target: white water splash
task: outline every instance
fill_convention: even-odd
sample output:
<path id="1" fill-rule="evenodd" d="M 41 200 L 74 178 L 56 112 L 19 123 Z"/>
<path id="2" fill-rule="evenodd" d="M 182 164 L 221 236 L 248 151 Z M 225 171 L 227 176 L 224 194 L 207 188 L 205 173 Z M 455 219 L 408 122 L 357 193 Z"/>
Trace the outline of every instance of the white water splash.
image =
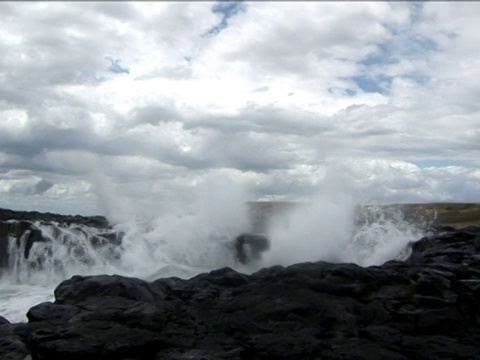
<path id="1" fill-rule="evenodd" d="M 407 258 L 410 253 L 410 249 L 409 244 L 420 239 L 428 234 L 428 223 L 423 219 L 419 219 L 414 222 L 406 220 L 403 212 L 398 208 L 393 207 L 389 208 L 377 206 L 364 206 L 361 211 L 361 218 L 357 226 L 353 237 L 347 246 L 346 256 L 345 261 L 350 261 L 363 266 L 380 265 L 390 260 L 403 260 Z"/>
<path id="2" fill-rule="evenodd" d="M 113 229 L 101 230 L 81 225 L 63 226 L 38 222 L 34 224 L 49 241 L 33 243 L 28 260 L 23 257 L 24 248 L 16 246 L 16 239 L 9 239 L 10 262 L 8 273 L 2 276 L 0 282 L 0 314 L 12 321 L 24 321 L 26 312 L 30 306 L 43 301 L 52 299 L 53 290 L 59 282 L 74 275 L 115 274 L 138 277 L 149 280 L 161 277 L 176 276 L 184 278 L 225 266 L 229 266 L 241 272 L 250 273 L 265 266 L 290 264 L 307 261 L 354 262 L 363 266 L 376 265 L 403 255 L 407 244 L 424 236 L 421 228 L 405 221 L 399 210 L 386 214 L 383 208 L 370 207 L 362 221 L 357 221 L 358 209 L 352 197 L 345 193 L 330 191 L 316 197 L 308 204 L 294 208 L 285 214 L 272 217 L 267 233 L 272 245 L 260 261 L 244 266 L 236 263 L 231 245 L 234 238 L 241 233 L 251 229 L 244 193 L 230 184 L 206 183 L 199 187 L 189 207 L 173 209 L 170 214 L 124 220 L 114 225 Z M 111 233 L 124 233 L 120 246 L 104 242 L 102 246 L 98 246 L 98 239 Z"/>
<path id="3" fill-rule="evenodd" d="M 419 239 L 426 235 L 426 227 L 421 223 L 413 223 L 405 220 L 402 211 L 397 208 L 386 209 L 379 206 L 360 207 L 355 204 L 350 196 L 345 194 L 318 195 L 311 203 L 298 206 L 288 213 L 273 219 L 268 232 L 268 236 L 271 240 L 271 250 L 264 255 L 262 266 L 285 265 L 306 261 L 351 262 L 363 266 L 380 265 L 390 260 L 407 258 L 410 243 Z M 361 220 L 358 212 L 362 213 Z"/>
<path id="4" fill-rule="evenodd" d="M 264 265 L 268 266 L 275 265 L 288 265 L 299 262 L 324 260 L 334 262 L 340 262 L 345 256 L 345 248 L 351 240 L 354 232 L 354 207 L 349 197 L 340 195 L 334 197 L 322 195 L 315 198 L 310 204 L 299 205 L 289 212 L 272 220 L 267 236 L 271 239 L 271 250 L 264 256 Z"/>

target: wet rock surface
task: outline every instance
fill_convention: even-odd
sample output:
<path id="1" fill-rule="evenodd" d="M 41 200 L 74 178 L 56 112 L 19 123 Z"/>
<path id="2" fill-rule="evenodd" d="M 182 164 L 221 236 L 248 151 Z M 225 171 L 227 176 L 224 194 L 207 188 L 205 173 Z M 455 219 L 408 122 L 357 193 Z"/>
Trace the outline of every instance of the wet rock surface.
<path id="1" fill-rule="evenodd" d="M 51 257 L 53 246 L 60 244 L 68 247 L 68 251 L 73 253 L 76 260 L 89 265 L 94 261 L 88 257 L 86 248 L 91 247 L 96 250 L 103 249 L 106 260 L 119 259 L 122 249 L 121 245 L 125 234 L 123 231 L 114 230 L 106 221 L 97 221 L 100 217 L 87 217 L 58 215 L 46 213 L 26 212 L 18 212 L 0 209 L 0 269 L 7 269 L 12 267 L 12 262 L 27 260 L 30 266 L 41 268 L 46 258 Z M 227 245 L 232 254 L 232 258 L 243 264 L 258 260 L 263 252 L 269 248 L 269 241 L 264 235 L 249 233 L 243 233 L 232 239 Z M 47 245 L 32 254 L 32 248 L 42 242 Z M 12 249 L 11 242 L 14 241 L 13 252 L 21 252 L 20 257 L 11 255 Z M 24 220 L 32 214 L 32 220 Z"/>
<path id="2" fill-rule="evenodd" d="M 243 233 L 236 237 L 233 242 L 234 244 L 234 256 L 236 260 L 243 264 L 246 264 L 252 261 L 259 259 L 264 251 L 268 250 L 270 246 L 270 242 L 267 237 L 259 234 Z"/>
<path id="3" fill-rule="evenodd" d="M 99 228 L 107 228 L 109 224 L 106 218 L 102 216 L 92 216 L 70 215 L 65 215 L 50 213 L 42 213 L 35 211 L 16 211 L 8 209 L 0 209 L 0 221 L 16 220 L 20 221 L 22 220 L 30 222 L 39 221 L 55 222 L 69 225 L 72 224 L 79 224 Z"/>
<path id="4" fill-rule="evenodd" d="M 86 277 L 76 276 L 61 283 L 55 290 L 55 302 L 45 302 L 32 307 L 27 314 L 29 323 L 15 324 L 0 321 L 0 358 L 7 359 L 110 359 L 408 359 L 480 359 L 480 227 L 460 229 L 438 229 L 439 233 L 413 243 L 410 256 L 405 262 L 391 261 L 383 265 L 363 268 L 353 264 L 303 263 L 290 266 L 265 268 L 251 275 L 245 275 L 228 268 L 219 269 L 190 279 L 166 278 L 148 282 L 133 278 L 105 275 Z"/>
<path id="5" fill-rule="evenodd" d="M 69 242 L 72 238 L 81 233 L 94 248 L 113 246 L 120 246 L 124 233 L 113 231 L 105 218 L 98 216 L 89 217 L 52 214 L 50 213 L 28 212 L 0 209 L 0 269 L 9 267 L 14 259 L 10 257 L 9 245 L 12 240 L 14 241 L 14 247 L 22 252 L 21 257 L 30 260 L 38 266 L 41 266 L 41 260 L 42 254 L 36 254 L 31 257 L 31 251 L 35 244 L 41 243 L 48 244 L 59 241 L 65 244 Z M 95 236 L 89 236 L 85 233 L 84 228 L 96 229 L 97 233 Z M 48 234 L 43 233 L 40 227 L 52 229 Z M 68 229 L 72 234 L 62 234 L 62 230 Z"/>

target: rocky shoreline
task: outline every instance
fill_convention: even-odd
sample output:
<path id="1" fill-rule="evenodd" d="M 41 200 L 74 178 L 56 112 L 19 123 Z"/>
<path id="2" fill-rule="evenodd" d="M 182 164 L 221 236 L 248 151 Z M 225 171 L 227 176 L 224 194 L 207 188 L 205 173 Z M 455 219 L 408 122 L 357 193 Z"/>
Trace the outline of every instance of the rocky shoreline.
<path id="1" fill-rule="evenodd" d="M 18 262 L 20 257 L 24 260 L 28 260 L 30 266 L 41 267 L 46 257 L 50 255 L 55 242 L 59 242 L 68 247 L 78 254 L 78 261 L 89 262 L 83 247 L 90 246 L 96 249 L 108 247 L 115 247 L 121 244 L 123 233 L 113 231 L 105 218 L 97 217 L 67 216 L 63 215 L 26 212 L 15 212 L 7 210 L 0 210 L 0 270 L 5 269 L 12 266 L 12 262 Z M 11 239 L 18 254 L 12 258 L 11 249 L 8 248 L 12 245 Z M 94 229 L 95 235 L 88 235 L 84 229 Z M 43 244 L 43 248 L 39 251 L 32 251 L 38 244 Z M 78 242 L 78 237 L 85 238 L 83 244 Z M 50 235 L 43 232 L 41 228 L 49 230 Z"/>
<path id="2" fill-rule="evenodd" d="M 35 211 L 17 211 L 6 209 L 0 209 L 0 221 L 6 221 L 10 220 L 21 221 L 27 221 L 31 222 L 38 221 L 54 222 L 68 225 L 72 224 L 83 225 L 99 228 L 108 228 L 110 225 L 107 219 L 102 216 L 92 216 L 70 215 L 66 215 L 50 213 L 43 213 Z"/>
<path id="3" fill-rule="evenodd" d="M 2 359 L 156 359 L 449 359 L 480 359 L 480 227 L 470 227 L 459 230 L 445 227 L 437 229 L 437 233 L 412 244 L 410 257 L 405 262 L 391 261 L 381 266 L 363 268 L 354 264 L 308 263 L 267 268 L 251 275 L 245 275 L 228 268 L 219 269 L 187 280 L 165 278 L 150 282 L 134 278 L 102 275 L 87 277 L 75 276 L 61 283 L 55 290 L 55 301 L 38 304 L 28 311 L 28 323 L 11 324 L 0 317 L 0 354 Z"/>

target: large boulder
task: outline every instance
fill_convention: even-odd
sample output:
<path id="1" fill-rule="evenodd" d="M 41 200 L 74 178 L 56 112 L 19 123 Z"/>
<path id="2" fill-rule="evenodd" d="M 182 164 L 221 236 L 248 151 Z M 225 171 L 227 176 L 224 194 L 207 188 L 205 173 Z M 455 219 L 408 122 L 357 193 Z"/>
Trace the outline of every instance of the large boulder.
<path id="1" fill-rule="evenodd" d="M 247 233 L 243 233 L 236 237 L 234 241 L 235 255 L 236 260 L 243 264 L 256 260 L 258 260 L 261 255 L 261 253 L 269 249 L 270 245 L 269 239 L 265 235 Z"/>

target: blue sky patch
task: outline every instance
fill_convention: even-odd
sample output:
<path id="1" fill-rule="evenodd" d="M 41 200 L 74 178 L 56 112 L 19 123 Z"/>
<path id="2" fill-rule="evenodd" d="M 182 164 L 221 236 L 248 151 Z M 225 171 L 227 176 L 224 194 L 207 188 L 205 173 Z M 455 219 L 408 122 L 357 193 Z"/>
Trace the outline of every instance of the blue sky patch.
<path id="1" fill-rule="evenodd" d="M 452 166 L 465 167 L 470 167 L 471 165 L 468 161 L 456 160 L 417 160 L 415 161 L 409 161 L 413 164 L 423 169 L 424 168 L 435 167 L 439 168 Z"/>
<path id="2" fill-rule="evenodd" d="M 393 56 L 394 50 L 392 44 L 388 42 L 384 42 L 377 45 L 377 51 L 371 53 L 363 60 L 358 63 L 367 66 L 397 63 L 399 60 Z"/>
<path id="3" fill-rule="evenodd" d="M 232 17 L 236 15 L 241 11 L 246 11 L 246 7 L 243 1 L 218 1 L 212 8 L 213 13 L 221 14 L 222 18 L 219 24 L 210 29 L 205 35 L 217 35 L 228 26 L 228 20 Z"/>
<path id="4" fill-rule="evenodd" d="M 374 92 L 382 94 L 388 93 L 391 85 L 392 78 L 389 73 L 389 66 L 398 63 L 402 60 L 409 59 L 423 59 L 428 60 L 432 53 L 441 51 L 440 47 L 433 39 L 415 32 L 413 25 L 421 20 L 423 16 L 423 3 L 410 3 L 412 26 L 407 30 L 392 26 L 387 27 L 395 40 L 389 40 L 378 44 L 375 50 L 358 63 L 363 66 L 361 72 L 357 75 L 349 78 L 361 89 L 366 92 Z M 430 81 L 430 77 L 421 71 L 406 71 L 405 73 L 395 75 L 399 77 L 407 78 L 423 86 Z"/>
<path id="5" fill-rule="evenodd" d="M 110 57 L 105 57 L 105 59 L 109 61 L 111 64 L 108 70 L 116 74 L 125 73 L 129 74 L 129 69 L 120 65 L 120 60 L 118 59 L 114 60 Z"/>
<path id="6" fill-rule="evenodd" d="M 354 96 L 358 93 L 354 90 L 350 89 L 346 89 L 345 92 L 346 95 L 350 96 Z"/>
<path id="7" fill-rule="evenodd" d="M 350 79 L 353 80 L 357 86 L 365 92 L 374 93 L 387 94 L 389 91 L 391 83 L 393 78 L 381 75 L 373 78 L 362 75 L 354 76 Z"/>

